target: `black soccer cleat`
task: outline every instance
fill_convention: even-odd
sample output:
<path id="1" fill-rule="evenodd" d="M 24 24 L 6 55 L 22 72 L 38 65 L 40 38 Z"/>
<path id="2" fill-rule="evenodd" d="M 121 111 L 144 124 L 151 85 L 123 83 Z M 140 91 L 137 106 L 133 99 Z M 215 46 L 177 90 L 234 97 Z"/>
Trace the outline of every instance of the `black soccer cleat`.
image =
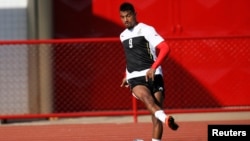
<path id="1" fill-rule="evenodd" d="M 169 125 L 167 126 L 173 130 L 177 130 L 179 126 L 179 125 L 175 123 L 174 118 L 172 116 L 168 116 L 170 117 L 166 118 L 166 124 Z"/>

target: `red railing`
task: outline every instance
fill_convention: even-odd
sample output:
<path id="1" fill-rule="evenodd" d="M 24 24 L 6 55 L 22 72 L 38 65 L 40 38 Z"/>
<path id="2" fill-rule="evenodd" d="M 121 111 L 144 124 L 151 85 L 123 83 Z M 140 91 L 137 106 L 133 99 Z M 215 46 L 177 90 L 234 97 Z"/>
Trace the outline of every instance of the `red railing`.
<path id="1" fill-rule="evenodd" d="M 110 116 L 129 115 L 133 116 L 134 122 L 137 122 L 137 115 L 149 114 L 142 103 L 138 101 L 133 97 L 128 89 L 120 88 L 120 83 L 123 76 L 125 64 L 122 47 L 118 38 L 91 38 L 89 39 L 73 39 L 10 41 L 0 41 L 1 62 L 0 83 L 0 119 L 37 118 L 62 117 L 101 116 Z M 164 109 L 169 113 L 236 111 L 250 111 L 250 101 L 248 97 L 250 78 L 249 60 L 250 54 L 250 37 L 230 37 L 226 38 L 174 39 L 166 40 L 171 48 L 171 53 L 168 59 L 163 63 L 165 84 L 167 89 L 164 104 Z"/>

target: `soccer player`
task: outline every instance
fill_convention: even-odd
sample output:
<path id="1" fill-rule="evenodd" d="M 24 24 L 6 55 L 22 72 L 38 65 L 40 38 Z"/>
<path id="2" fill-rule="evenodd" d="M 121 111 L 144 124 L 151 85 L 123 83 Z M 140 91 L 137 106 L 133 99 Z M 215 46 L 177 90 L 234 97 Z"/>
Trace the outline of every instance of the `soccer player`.
<path id="1" fill-rule="evenodd" d="M 165 113 L 162 108 L 164 99 L 164 86 L 162 69 L 160 65 L 163 61 L 168 55 L 170 50 L 169 47 L 162 37 L 159 35 L 153 27 L 144 23 L 137 21 L 136 14 L 134 7 L 131 3 L 125 2 L 120 5 L 120 17 L 122 21 L 126 28 L 120 35 L 120 39 L 123 45 L 124 50 L 126 58 L 126 74 L 122 81 L 121 87 L 130 87 L 132 94 L 138 99 L 144 103 L 146 107 L 152 115 L 153 130 L 152 137 L 152 141 L 161 141 L 163 130 L 163 123 L 173 130 L 177 130 L 179 126 L 176 123 L 173 117 Z M 157 51 L 159 51 L 157 56 Z"/>

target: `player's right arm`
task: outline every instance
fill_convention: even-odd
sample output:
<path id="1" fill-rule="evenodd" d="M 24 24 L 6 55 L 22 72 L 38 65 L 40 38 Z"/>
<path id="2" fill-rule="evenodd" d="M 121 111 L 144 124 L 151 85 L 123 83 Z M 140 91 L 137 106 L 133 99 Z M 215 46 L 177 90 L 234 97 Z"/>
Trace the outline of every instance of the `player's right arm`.
<path id="1" fill-rule="evenodd" d="M 128 83 L 127 82 L 126 78 L 123 78 L 122 83 L 120 86 L 121 87 L 129 87 Z"/>
<path id="2" fill-rule="evenodd" d="M 127 84 L 126 74 L 125 72 L 124 77 L 122 80 L 122 82 L 120 86 L 121 87 L 129 87 L 128 82 Z"/>

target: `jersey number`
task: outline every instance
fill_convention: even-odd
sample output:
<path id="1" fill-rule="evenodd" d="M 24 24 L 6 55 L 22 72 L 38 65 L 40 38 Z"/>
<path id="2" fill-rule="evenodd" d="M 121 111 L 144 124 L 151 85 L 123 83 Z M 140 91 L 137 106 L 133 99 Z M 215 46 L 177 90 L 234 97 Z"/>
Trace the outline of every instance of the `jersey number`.
<path id="1" fill-rule="evenodd" d="M 129 48 L 132 48 L 133 47 L 132 38 L 130 38 L 129 41 Z"/>

